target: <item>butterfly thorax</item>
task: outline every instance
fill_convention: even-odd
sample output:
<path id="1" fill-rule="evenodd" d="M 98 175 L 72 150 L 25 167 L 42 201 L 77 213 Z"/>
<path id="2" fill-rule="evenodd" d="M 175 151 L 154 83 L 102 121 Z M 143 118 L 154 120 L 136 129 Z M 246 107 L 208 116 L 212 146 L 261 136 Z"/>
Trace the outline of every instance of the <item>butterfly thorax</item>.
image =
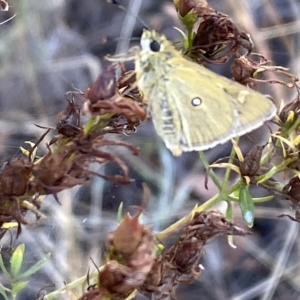
<path id="1" fill-rule="evenodd" d="M 138 85 L 139 89 L 143 92 L 146 97 L 148 93 L 147 91 L 153 87 L 153 86 L 158 85 L 163 81 L 167 80 L 169 77 L 169 72 L 172 67 L 169 62 L 171 55 L 164 54 L 164 57 L 162 57 L 157 53 L 150 55 L 145 51 L 140 52 L 140 59 L 136 61 L 135 69 L 137 77 Z"/>
<path id="2" fill-rule="evenodd" d="M 140 59 L 136 63 L 137 82 L 139 90 L 143 93 L 145 103 L 147 103 L 152 116 L 155 116 L 154 126 L 158 134 L 163 137 L 166 142 L 171 148 L 173 144 L 178 145 L 181 133 L 181 124 L 178 112 L 177 110 L 173 108 L 174 104 L 168 95 L 169 73 L 172 68 L 171 64 L 169 62 L 173 55 L 166 53 L 163 56 L 154 54 L 150 55 L 142 51 L 140 54 Z"/>
<path id="3" fill-rule="evenodd" d="M 142 49 L 137 58 L 135 64 L 135 69 L 137 77 L 138 85 L 139 89 L 143 92 L 146 98 L 149 99 L 148 95 L 148 91 L 152 89 L 152 86 L 159 85 L 170 77 L 170 72 L 174 67 L 172 64 L 172 59 L 179 55 L 182 55 L 176 52 L 172 44 L 163 36 L 159 35 L 154 31 L 144 31 L 141 41 Z"/>

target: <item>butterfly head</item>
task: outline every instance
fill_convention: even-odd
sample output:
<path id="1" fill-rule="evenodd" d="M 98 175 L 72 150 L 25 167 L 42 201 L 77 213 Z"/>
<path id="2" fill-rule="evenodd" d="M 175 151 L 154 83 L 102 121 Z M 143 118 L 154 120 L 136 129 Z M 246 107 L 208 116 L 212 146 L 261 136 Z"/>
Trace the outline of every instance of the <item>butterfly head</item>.
<path id="1" fill-rule="evenodd" d="M 141 46 L 143 51 L 153 54 L 158 53 L 162 53 L 167 50 L 170 46 L 172 47 L 171 43 L 167 40 L 165 36 L 160 34 L 155 31 L 144 30 L 144 31 L 141 37 Z"/>

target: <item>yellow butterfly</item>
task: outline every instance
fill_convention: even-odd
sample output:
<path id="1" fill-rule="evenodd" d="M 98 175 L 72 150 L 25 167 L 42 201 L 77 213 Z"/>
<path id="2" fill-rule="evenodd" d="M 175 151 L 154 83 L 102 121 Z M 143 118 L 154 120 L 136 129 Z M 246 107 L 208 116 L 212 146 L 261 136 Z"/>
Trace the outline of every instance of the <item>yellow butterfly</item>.
<path id="1" fill-rule="evenodd" d="M 242 85 L 219 75 L 183 57 L 164 36 L 154 31 L 145 30 L 141 38 L 141 44 L 142 50 L 136 58 L 135 67 L 138 88 L 142 93 L 151 113 L 155 129 L 160 137 L 164 140 L 166 147 L 170 149 L 174 155 L 181 155 L 182 151 L 205 150 L 227 141 L 234 137 L 242 135 L 259 127 L 267 120 L 271 119 L 276 114 L 276 107 L 272 102 L 261 94 Z"/>

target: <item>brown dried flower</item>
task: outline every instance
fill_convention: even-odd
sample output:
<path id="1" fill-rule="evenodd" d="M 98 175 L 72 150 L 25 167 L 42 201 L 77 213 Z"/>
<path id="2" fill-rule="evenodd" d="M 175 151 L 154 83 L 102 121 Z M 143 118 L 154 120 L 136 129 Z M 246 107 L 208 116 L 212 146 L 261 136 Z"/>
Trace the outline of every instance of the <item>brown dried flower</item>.
<path id="1" fill-rule="evenodd" d="M 281 110 L 279 114 L 279 117 L 282 123 L 286 123 L 290 114 L 292 113 L 294 115 L 294 119 L 298 119 L 297 118 L 300 114 L 300 99 L 299 95 L 298 95 L 295 100 L 290 103 L 286 104 Z"/>
<path id="2" fill-rule="evenodd" d="M 248 34 L 240 30 L 228 16 L 216 11 L 209 7 L 196 7 L 194 10 L 198 17 L 202 19 L 193 42 L 193 47 L 190 51 L 190 55 L 199 62 L 203 61 L 214 61 L 214 63 L 222 63 L 227 61 L 231 55 L 236 55 L 240 56 L 239 52 L 241 47 L 247 49 L 247 54 L 251 53 L 253 46 L 252 40 Z"/>
<path id="3" fill-rule="evenodd" d="M 300 180 L 298 176 L 294 176 L 296 177 L 291 178 L 288 184 L 286 184 L 283 188 L 282 193 L 283 197 L 284 197 L 292 202 L 292 207 L 295 211 L 295 217 L 291 216 L 287 214 L 282 214 L 277 217 L 282 217 L 286 216 L 292 220 L 298 222 L 300 222 Z"/>
<path id="4" fill-rule="evenodd" d="M 68 100 L 68 104 L 65 110 L 58 114 L 57 119 L 58 117 L 58 121 L 56 127 L 56 128 L 59 134 L 61 134 L 65 137 L 74 137 L 78 135 L 82 129 L 81 130 L 80 121 L 80 110 L 79 105 L 75 102 L 74 97 L 74 95 L 72 95 L 72 99 Z"/>
<path id="5" fill-rule="evenodd" d="M 115 66 L 113 66 L 108 68 L 101 73 L 99 75 L 95 82 L 89 87 L 86 93 L 86 98 L 91 102 L 89 103 L 94 104 L 99 101 L 113 98 L 116 94 L 118 90 L 116 70 Z"/>
<path id="6" fill-rule="evenodd" d="M 173 0 L 175 8 L 181 17 L 184 17 L 196 7 L 203 6 L 208 6 L 207 1 L 205 0 Z"/>
<path id="7" fill-rule="evenodd" d="M 231 67 L 231 72 L 235 80 L 240 83 L 252 87 L 256 83 L 278 83 L 283 85 L 289 88 L 295 87 L 298 79 L 295 75 L 288 73 L 288 69 L 278 66 L 272 66 L 270 61 L 263 56 L 259 54 L 255 53 L 255 54 L 259 59 L 259 61 L 256 61 L 247 57 L 243 56 L 236 58 Z M 257 77 L 262 77 L 266 72 L 270 72 L 275 73 L 282 75 L 288 78 L 290 82 L 285 82 L 280 80 L 265 78 L 261 79 Z"/>
<path id="8" fill-rule="evenodd" d="M 106 132 L 113 133 L 126 133 L 134 132 L 141 121 L 145 120 L 147 115 L 142 102 L 142 97 L 138 90 L 134 87 L 135 83 L 135 73 L 131 71 L 127 72 L 126 73 L 122 64 L 116 64 L 101 73 L 96 81 L 86 93 L 86 101 L 84 104 L 83 110 L 84 114 L 95 116 L 101 116 L 102 124 L 102 128 L 105 128 Z M 117 70 L 122 71 L 121 75 L 117 81 L 116 76 Z"/>
<path id="9" fill-rule="evenodd" d="M 111 242 L 114 248 L 114 251 L 124 256 L 128 256 L 132 254 L 136 249 L 141 242 L 144 230 L 144 226 L 139 223 L 138 217 L 131 217 L 128 213 L 124 219 L 119 225 L 112 235 Z"/>
<path id="10" fill-rule="evenodd" d="M 187 226 L 183 227 L 183 232 L 178 241 L 175 245 L 168 249 L 165 249 L 160 257 L 158 257 L 142 288 L 144 290 L 151 293 L 151 299 L 163 299 L 163 297 L 170 297 L 175 300 L 175 289 L 178 284 L 182 282 L 191 282 L 200 275 L 201 270 L 199 266 L 199 261 L 204 246 L 208 239 L 220 234 L 231 235 L 244 235 L 248 234 L 247 232 L 230 222 L 226 220 L 222 213 L 216 211 L 208 211 L 210 212 L 197 213 Z"/>
<path id="11" fill-rule="evenodd" d="M 245 176 L 249 176 L 249 177 L 257 175 L 258 170 L 259 172 L 260 166 L 260 162 L 265 145 L 261 146 L 257 145 L 255 145 L 246 156 L 244 160 L 240 163 L 240 169 L 241 175 Z"/>
<path id="12" fill-rule="evenodd" d="M 116 231 L 111 233 L 108 237 L 108 242 L 110 251 L 109 256 L 110 261 L 105 265 L 104 270 L 100 271 L 99 278 L 99 286 L 108 290 L 111 294 L 126 295 L 133 290 L 140 287 L 144 282 L 153 265 L 155 258 L 155 251 L 154 236 L 151 230 L 138 222 L 138 216 L 132 218 L 127 215 L 123 222 L 119 226 Z M 132 241 L 132 245 L 130 245 L 130 241 Z"/>
<path id="13" fill-rule="evenodd" d="M 1 191 L 4 195 L 9 197 L 12 196 L 20 196 L 24 195 L 27 191 L 28 180 L 29 180 L 33 166 L 28 160 L 29 159 L 22 156 L 19 156 L 7 162 L 4 167 L 0 174 L 0 181 Z"/>
<path id="14" fill-rule="evenodd" d="M 8 11 L 9 10 L 9 6 L 7 2 L 8 1 L 2 0 L 0 0 L 0 6 L 2 11 Z"/>

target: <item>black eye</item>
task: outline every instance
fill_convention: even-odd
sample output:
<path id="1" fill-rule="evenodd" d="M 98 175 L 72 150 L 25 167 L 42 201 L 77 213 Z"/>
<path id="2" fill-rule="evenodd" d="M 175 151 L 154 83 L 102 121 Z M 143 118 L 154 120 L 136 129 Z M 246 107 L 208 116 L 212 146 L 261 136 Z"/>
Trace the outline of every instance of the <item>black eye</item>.
<path id="1" fill-rule="evenodd" d="M 160 49 L 160 45 L 157 41 L 153 40 L 150 44 L 150 50 L 154 52 L 158 52 Z"/>

